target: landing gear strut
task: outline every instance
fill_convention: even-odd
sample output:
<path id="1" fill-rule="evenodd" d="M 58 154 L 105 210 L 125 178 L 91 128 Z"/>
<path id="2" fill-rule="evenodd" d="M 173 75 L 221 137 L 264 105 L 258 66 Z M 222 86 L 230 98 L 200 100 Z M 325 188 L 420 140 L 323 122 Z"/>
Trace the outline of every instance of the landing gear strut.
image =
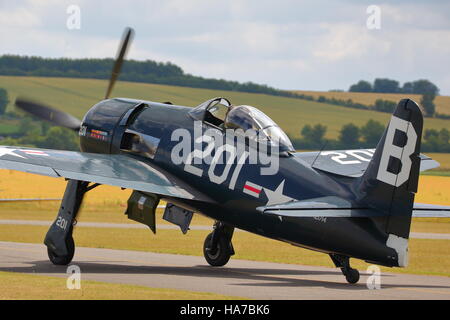
<path id="1" fill-rule="evenodd" d="M 214 231 L 207 236 L 204 242 L 204 246 L 203 250 L 206 261 L 212 266 L 224 266 L 229 260 L 231 256 L 235 254 L 232 244 L 231 240 L 234 232 L 234 228 L 221 222 L 216 222 L 214 226 Z"/>
<path id="2" fill-rule="evenodd" d="M 47 247 L 48 256 L 51 262 L 56 265 L 67 265 L 72 261 L 75 251 L 75 244 L 72 235 L 76 217 L 80 208 L 84 195 L 88 191 L 99 185 L 95 184 L 90 187 L 88 182 L 73 180 L 69 180 L 67 184 L 63 199 L 56 219 L 48 231 L 45 238 L 44 243 Z"/>
<path id="3" fill-rule="evenodd" d="M 337 254 L 330 254 L 330 256 L 332 260 L 336 267 L 340 268 L 348 283 L 354 284 L 358 282 L 360 278 L 360 276 L 359 271 L 350 267 L 349 258 L 349 257 Z"/>

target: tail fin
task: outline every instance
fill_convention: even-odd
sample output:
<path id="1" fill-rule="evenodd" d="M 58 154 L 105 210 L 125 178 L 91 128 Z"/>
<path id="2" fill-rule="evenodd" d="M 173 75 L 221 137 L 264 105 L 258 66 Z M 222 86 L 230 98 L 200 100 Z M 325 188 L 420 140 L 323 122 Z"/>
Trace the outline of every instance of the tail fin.
<path id="1" fill-rule="evenodd" d="M 420 150 L 423 122 L 423 117 L 419 107 L 413 100 L 405 99 L 400 101 L 393 114 L 389 124 L 377 147 L 373 157 L 363 176 L 356 181 L 355 188 L 357 194 L 358 202 L 363 203 L 368 206 L 385 212 L 387 216 L 383 218 L 382 224 L 391 241 L 399 241 L 407 244 L 409 236 L 411 219 L 415 193 L 417 190 L 420 167 Z"/>

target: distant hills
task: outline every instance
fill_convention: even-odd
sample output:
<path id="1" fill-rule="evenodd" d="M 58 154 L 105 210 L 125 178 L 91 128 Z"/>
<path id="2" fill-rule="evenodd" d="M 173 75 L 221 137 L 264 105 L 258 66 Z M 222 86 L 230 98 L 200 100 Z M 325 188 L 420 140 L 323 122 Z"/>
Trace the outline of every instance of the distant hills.
<path id="1" fill-rule="evenodd" d="M 216 90 L 266 94 L 276 96 L 294 98 L 325 103 L 359 109 L 372 109 L 375 99 L 383 99 L 396 102 L 400 96 L 414 96 L 416 102 L 420 103 L 420 98 L 417 93 L 430 88 L 437 94 L 439 89 L 427 80 L 419 80 L 405 83 L 401 89 L 398 82 L 390 79 L 376 79 L 373 85 L 366 81 L 360 81 L 351 87 L 350 91 L 373 91 L 364 93 L 358 92 L 345 92 L 341 91 L 335 92 L 293 91 L 281 90 L 265 85 L 248 82 L 243 83 L 219 79 L 205 78 L 185 73 L 182 68 L 169 62 L 163 63 L 150 60 L 142 61 L 126 60 L 118 80 L 134 82 L 169 85 Z M 4 55 L 0 57 L 0 75 L 10 76 L 78 78 L 101 79 L 109 79 L 114 59 L 91 59 L 47 58 L 30 56 Z M 446 118 L 450 113 L 450 97 L 436 96 L 437 115 Z M 403 91 L 397 95 L 393 94 L 379 93 L 384 90 L 395 92 Z M 391 109 L 385 112 L 391 113 Z"/>
<path id="2" fill-rule="evenodd" d="M 205 78 L 185 73 L 180 67 L 169 62 L 165 63 L 149 60 L 143 61 L 127 60 L 123 65 L 119 80 L 125 81 L 172 85 L 188 87 L 255 93 L 262 93 L 279 96 L 296 97 L 295 93 L 276 89 L 268 86 L 249 82 L 242 83 L 235 81 L 231 81 L 220 79 Z M 50 58 L 10 55 L 4 55 L 0 57 L 0 75 L 13 76 L 31 76 L 102 79 L 109 79 L 114 61 L 113 59 L 84 59 Z"/>

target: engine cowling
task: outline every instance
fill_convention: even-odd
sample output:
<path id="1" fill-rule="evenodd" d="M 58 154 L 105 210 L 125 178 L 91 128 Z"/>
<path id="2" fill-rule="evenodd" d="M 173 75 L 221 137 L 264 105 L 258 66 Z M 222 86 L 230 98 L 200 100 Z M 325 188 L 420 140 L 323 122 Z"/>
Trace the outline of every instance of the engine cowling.
<path id="1" fill-rule="evenodd" d="M 145 107 L 142 101 L 130 99 L 123 99 L 116 98 L 101 101 L 92 107 L 84 117 L 79 133 L 80 137 L 80 147 L 83 152 L 100 153 L 118 153 L 127 122 L 133 114 L 137 113 Z"/>

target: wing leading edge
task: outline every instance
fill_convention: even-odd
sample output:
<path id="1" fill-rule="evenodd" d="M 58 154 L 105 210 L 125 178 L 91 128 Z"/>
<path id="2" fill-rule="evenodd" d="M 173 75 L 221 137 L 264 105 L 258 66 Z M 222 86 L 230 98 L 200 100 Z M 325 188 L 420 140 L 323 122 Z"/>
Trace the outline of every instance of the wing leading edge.
<path id="1" fill-rule="evenodd" d="M 168 172 L 151 163 L 141 160 L 135 156 L 116 154 L 112 155 L 30 148 L 8 147 L 0 146 L 0 169 L 9 169 L 53 177 L 63 177 L 68 179 L 86 181 L 114 186 L 157 194 L 163 196 L 211 202 L 212 200 Z"/>

